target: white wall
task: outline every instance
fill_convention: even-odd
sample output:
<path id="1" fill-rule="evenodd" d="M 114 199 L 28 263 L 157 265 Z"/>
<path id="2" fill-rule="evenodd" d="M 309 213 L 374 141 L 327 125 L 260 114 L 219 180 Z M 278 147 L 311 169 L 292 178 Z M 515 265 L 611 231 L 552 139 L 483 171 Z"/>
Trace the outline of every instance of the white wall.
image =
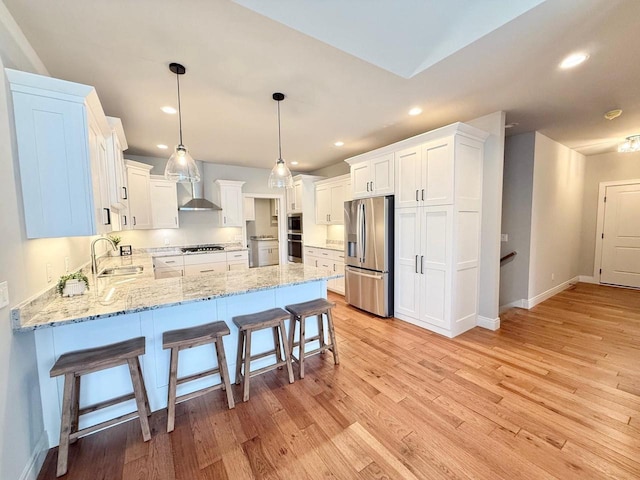
<path id="1" fill-rule="evenodd" d="M 505 133 L 504 135 L 505 112 L 500 111 L 482 117 L 465 122 L 490 134 L 485 144 L 483 178 L 483 192 L 481 234 L 481 244 L 479 306 L 479 315 L 490 322 L 496 322 L 499 316 L 500 254 L 500 242 L 502 207 L 502 194 Z"/>
<path id="2" fill-rule="evenodd" d="M 628 153 L 611 152 L 603 154 L 586 157 L 586 165 L 583 202 L 583 216 L 581 236 L 580 263 L 580 275 L 592 276 L 594 269 L 598 191 L 600 182 L 621 180 L 640 179 L 640 152 Z"/>
<path id="3" fill-rule="evenodd" d="M 508 235 L 508 242 L 502 242 L 501 249 L 501 256 L 516 250 L 517 255 L 503 264 L 500 270 L 500 307 L 528 298 L 529 262 L 534 165 L 535 133 L 531 132 L 508 137 L 505 143 L 505 153 L 502 201 L 502 233 Z"/>
<path id="4" fill-rule="evenodd" d="M 531 232 L 531 246 L 529 268 L 529 289 L 528 296 L 530 300 L 579 275 L 579 262 L 581 238 L 583 191 L 585 168 L 585 157 L 563 145 L 556 142 L 537 132 L 535 138 L 534 171 L 532 201 Z"/>

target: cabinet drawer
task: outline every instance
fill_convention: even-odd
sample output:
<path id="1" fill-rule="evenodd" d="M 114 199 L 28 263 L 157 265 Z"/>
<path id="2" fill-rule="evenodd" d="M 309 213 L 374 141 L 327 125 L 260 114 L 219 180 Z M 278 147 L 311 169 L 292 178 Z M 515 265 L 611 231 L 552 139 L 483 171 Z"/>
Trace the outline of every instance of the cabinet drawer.
<path id="1" fill-rule="evenodd" d="M 227 267 L 229 271 L 241 270 L 245 270 L 249 269 L 248 260 L 244 259 L 246 260 L 240 260 L 232 261 L 228 262 Z"/>
<path id="2" fill-rule="evenodd" d="M 154 269 L 154 275 L 155 279 L 171 278 L 182 277 L 183 275 L 183 269 L 181 265 L 179 268 L 158 268 Z"/>
<path id="3" fill-rule="evenodd" d="M 218 273 L 227 271 L 227 266 L 226 262 L 219 262 L 217 263 L 200 264 L 192 265 L 185 265 L 184 269 L 185 271 L 185 276 L 191 276 L 210 273 Z"/>
<path id="4" fill-rule="evenodd" d="M 332 258 L 334 261 L 344 263 L 345 255 L 344 251 L 332 251 Z"/>
<path id="5" fill-rule="evenodd" d="M 174 256 L 153 257 L 153 263 L 154 269 L 160 269 L 164 268 L 173 269 L 182 269 L 183 265 L 183 255 L 177 255 Z"/>
<path id="6" fill-rule="evenodd" d="M 184 262 L 185 266 L 188 265 L 198 265 L 212 263 L 216 263 L 220 262 L 225 263 L 227 260 L 226 252 L 218 252 L 214 253 L 184 255 Z"/>
<path id="7" fill-rule="evenodd" d="M 226 258 L 227 262 L 248 261 L 248 251 L 229 251 L 231 252 L 226 252 Z"/>

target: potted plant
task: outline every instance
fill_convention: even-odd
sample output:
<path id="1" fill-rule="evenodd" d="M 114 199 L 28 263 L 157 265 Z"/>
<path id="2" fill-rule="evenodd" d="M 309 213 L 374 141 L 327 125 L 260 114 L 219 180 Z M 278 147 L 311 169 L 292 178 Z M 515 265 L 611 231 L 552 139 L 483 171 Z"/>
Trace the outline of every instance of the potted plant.
<path id="1" fill-rule="evenodd" d="M 61 276 L 56 287 L 56 291 L 63 296 L 67 296 L 82 295 L 85 291 L 89 289 L 89 284 L 87 276 L 80 271 Z"/>
<path id="2" fill-rule="evenodd" d="M 108 235 L 108 237 L 114 244 L 117 250 L 109 253 L 112 256 L 118 256 L 121 254 L 120 253 L 117 249 L 122 240 L 120 236 L 114 235 Z"/>

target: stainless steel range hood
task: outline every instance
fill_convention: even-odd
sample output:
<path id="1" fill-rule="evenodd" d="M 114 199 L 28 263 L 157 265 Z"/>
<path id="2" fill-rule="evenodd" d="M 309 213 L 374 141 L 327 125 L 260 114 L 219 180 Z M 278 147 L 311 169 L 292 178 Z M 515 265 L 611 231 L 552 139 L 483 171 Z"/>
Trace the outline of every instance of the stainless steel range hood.
<path id="1" fill-rule="evenodd" d="M 208 200 L 204 198 L 204 173 L 203 166 L 201 161 L 197 161 L 196 163 L 201 174 L 201 182 L 191 183 L 192 195 L 192 199 L 177 209 L 181 211 L 221 211 L 222 208 Z"/>

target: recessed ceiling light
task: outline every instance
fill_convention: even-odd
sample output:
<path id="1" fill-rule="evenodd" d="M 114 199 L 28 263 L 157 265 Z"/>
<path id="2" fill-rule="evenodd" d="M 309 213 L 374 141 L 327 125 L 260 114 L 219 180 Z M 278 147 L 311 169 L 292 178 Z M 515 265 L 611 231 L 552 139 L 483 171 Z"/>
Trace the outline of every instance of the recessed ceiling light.
<path id="1" fill-rule="evenodd" d="M 293 165 L 297 165 L 300 163 L 296 161 L 291 161 L 290 164 Z"/>
<path id="2" fill-rule="evenodd" d="M 164 144 L 159 144 L 158 143 L 157 148 L 161 149 L 165 150 L 163 149 L 168 149 L 168 146 Z"/>
<path id="3" fill-rule="evenodd" d="M 578 53 L 574 53 L 566 57 L 560 64 L 560 68 L 567 69 L 575 67 L 586 61 L 590 56 L 586 53 L 580 52 Z"/>
<path id="4" fill-rule="evenodd" d="M 505 129 L 509 129 L 519 125 L 519 123 L 515 122 L 510 123 L 505 125 Z"/>
<path id="5" fill-rule="evenodd" d="M 410 114 L 408 115 L 414 116 L 418 115 L 422 113 L 422 109 L 419 107 L 413 107 L 408 113 Z"/>
<path id="6" fill-rule="evenodd" d="M 615 109 L 609 111 L 604 114 L 604 118 L 608 120 L 612 120 L 618 117 L 622 114 L 622 110 L 620 109 Z"/>
<path id="7" fill-rule="evenodd" d="M 344 142 L 340 141 L 338 141 L 334 143 L 335 146 L 340 147 L 344 145 Z"/>
<path id="8" fill-rule="evenodd" d="M 161 107 L 161 109 L 164 113 L 171 114 L 176 114 L 177 112 L 177 111 L 174 107 L 168 106 L 165 106 Z"/>

